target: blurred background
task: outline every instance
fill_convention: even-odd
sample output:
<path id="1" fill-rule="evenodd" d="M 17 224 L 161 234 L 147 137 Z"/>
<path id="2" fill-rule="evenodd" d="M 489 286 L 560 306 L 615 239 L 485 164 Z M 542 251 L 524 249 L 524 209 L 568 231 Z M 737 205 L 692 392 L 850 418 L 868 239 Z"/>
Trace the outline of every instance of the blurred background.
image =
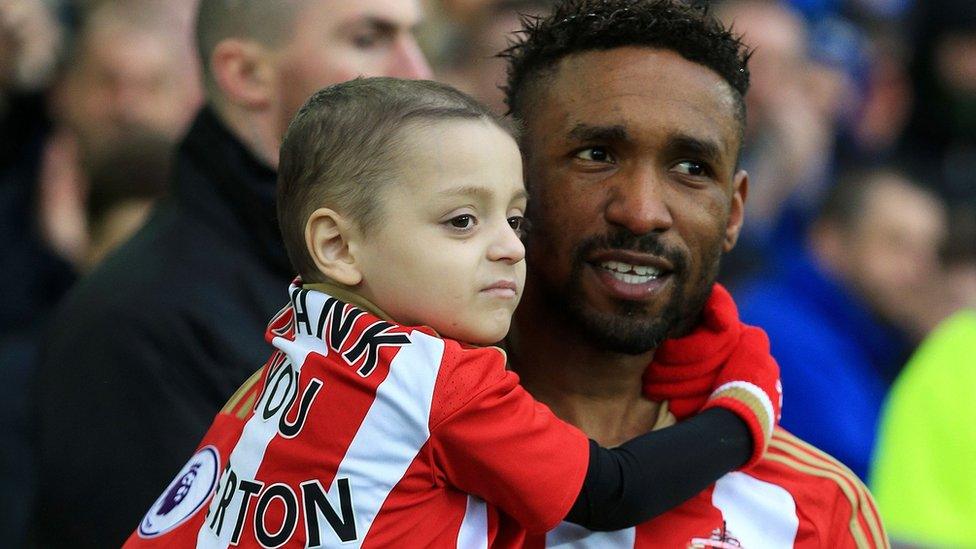
<path id="1" fill-rule="evenodd" d="M 711 6 L 754 49 L 742 165 L 750 174 L 746 225 L 736 250 L 725 259 L 721 279 L 735 294 L 743 319 L 766 329 L 782 369 L 786 398 L 782 426 L 837 457 L 872 486 L 893 537 L 921 545 L 974 547 L 976 515 L 976 327 L 972 311 L 976 308 L 976 3 L 972 0 L 724 0 Z M 19 546 L 33 499 L 29 386 L 46 319 L 64 293 L 143 223 L 154 202 L 167 193 L 171 154 L 201 103 L 203 93 L 193 38 L 194 0 L 0 0 L 0 376 L 0 510 L 0 538 Z M 551 3 L 543 0 L 427 0 L 419 38 L 436 76 L 503 112 L 504 61 L 495 58 L 525 15 L 543 13 Z"/>

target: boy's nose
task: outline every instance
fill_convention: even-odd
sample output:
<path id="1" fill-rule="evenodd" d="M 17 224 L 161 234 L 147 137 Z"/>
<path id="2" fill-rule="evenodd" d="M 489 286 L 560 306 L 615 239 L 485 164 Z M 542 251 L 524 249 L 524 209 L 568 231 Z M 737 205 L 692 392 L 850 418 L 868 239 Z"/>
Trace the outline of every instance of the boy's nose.
<path id="1" fill-rule="evenodd" d="M 496 229 L 494 237 L 488 249 L 488 259 L 492 261 L 503 261 L 510 264 L 514 264 L 524 259 L 525 255 L 525 248 L 523 243 L 514 229 L 510 226 L 506 220 L 503 225 Z"/>

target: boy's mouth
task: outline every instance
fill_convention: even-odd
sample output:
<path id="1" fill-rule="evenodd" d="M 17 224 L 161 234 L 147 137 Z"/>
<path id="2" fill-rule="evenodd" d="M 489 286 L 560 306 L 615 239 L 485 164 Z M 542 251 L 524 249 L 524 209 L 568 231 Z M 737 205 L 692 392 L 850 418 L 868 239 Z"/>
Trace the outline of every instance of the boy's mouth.
<path id="1" fill-rule="evenodd" d="M 496 297 L 510 298 L 515 297 L 518 293 L 518 286 L 513 280 L 498 280 L 481 290 L 481 292 Z"/>

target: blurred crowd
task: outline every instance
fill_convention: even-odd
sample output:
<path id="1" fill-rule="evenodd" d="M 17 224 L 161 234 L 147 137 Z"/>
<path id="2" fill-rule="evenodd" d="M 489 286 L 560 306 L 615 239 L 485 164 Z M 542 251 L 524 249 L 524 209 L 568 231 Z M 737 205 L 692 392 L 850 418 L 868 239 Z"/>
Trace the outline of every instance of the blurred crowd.
<path id="1" fill-rule="evenodd" d="M 735 296 L 744 320 L 767 330 L 781 368 L 785 395 L 782 426 L 837 457 L 871 485 L 893 536 L 923 544 L 973 546 L 976 533 L 976 407 L 969 396 L 976 385 L 976 95 L 976 1 L 961 0 L 723 0 L 712 7 L 753 49 L 742 165 L 750 174 L 745 228 L 736 249 L 724 260 L 721 278 Z M 0 0 L 0 374 L 0 476 L 0 539 L 25 544 L 35 497 L 33 374 L 44 346 L 47 321 L 67 291 L 145 223 L 155 203 L 170 192 L 172 155 L 204 101 L 205 89 L 194 34 L 195 0 Z M 426 0 L 418 38 L 436 80 L 445 81 L 504 113 L 505 61 L 496 57 L 523 19 L 548 10 L 547 0 Z"/>

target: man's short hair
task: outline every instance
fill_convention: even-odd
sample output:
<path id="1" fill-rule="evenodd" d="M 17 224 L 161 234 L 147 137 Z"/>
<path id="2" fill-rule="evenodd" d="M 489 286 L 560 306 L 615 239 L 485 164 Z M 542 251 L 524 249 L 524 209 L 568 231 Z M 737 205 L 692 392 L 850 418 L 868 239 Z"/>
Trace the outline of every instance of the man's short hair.
<path id="1" fill-rule="evenodd" d="M 222 41 L 229 38 L 248 39 L 273 48 L 282 45 L 290 36 L 300 10 L 309 0 L 200 0 L 196 21 L 196 40 L 206 87 L 211 94 L 215 90 L 210 67 L 210 58 L 217 45 Z"/>
<path id="2" fill-rule="evenodd" d="M 299 111 L 288 127 L 280 151 L 277 197 L 277 213 L 285 246 L 293 266 L 306 282 L 322 281 L 323 277 L 318 271 L 305 243 L 305 226 L 311 214 L 320 207 L 328 207 L 352 219 L 364 233 L 369 233 L 381 215 L 378 196 L 384 185 L 399 176 L 398 168 L 409 162 L 398 145 L 410 138 L 404 132 L 412 124 L 448 120 L 482 120 L 513 134 L 511 125 L 482 104 L 449 86 L 437 82 L 407 80 L 385 77 L 357 79 L 327 87 L 314 94 Z"/>
<path id="3" fill-rule="evenodd" d="M 524 17 L 524 27 L 510 47 L 499 55 L 509 60 L 508 79 L 505 88 L 507 106 L 515 119 L 524 119 L 527 98 L 531 99 L 532 91 L 547 73 L 551 72 L 563 58 L 573 54 L 631 46 L 670 50 L 717 73 L 731 86 L 737 103 L 736 117 L 743 125 L 745 118 L 744 96 L 749 86 L 748 60 L 751 53 L 741 40 L 728 29 L 703 6 L 693 6 L 678 0 L 563 0 L 545 17 Z"/>

